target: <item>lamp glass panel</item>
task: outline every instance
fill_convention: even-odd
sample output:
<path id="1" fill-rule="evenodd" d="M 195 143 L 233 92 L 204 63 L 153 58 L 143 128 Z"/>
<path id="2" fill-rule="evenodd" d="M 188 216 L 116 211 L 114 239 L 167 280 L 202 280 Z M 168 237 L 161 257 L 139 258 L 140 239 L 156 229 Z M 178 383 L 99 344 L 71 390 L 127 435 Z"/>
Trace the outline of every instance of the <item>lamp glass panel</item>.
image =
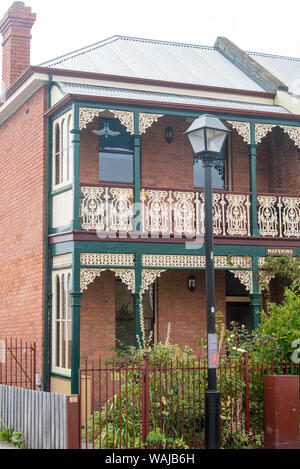
<path id="1" fill-rule="evenodd" d="M 187 134 L 194 152 L 196 154 L 205 151 L 204 128 L 202 128 L 191 132 Z"/>
<path id="2" fill-rule="evenodd" d="M 220 131 L 213 129 L 209 129 L 209 128 L 206 130 L 207 134 L 207 150 L 212 152 L 219 153 L 221 150 L 227 133 L 222 131 Z"/>

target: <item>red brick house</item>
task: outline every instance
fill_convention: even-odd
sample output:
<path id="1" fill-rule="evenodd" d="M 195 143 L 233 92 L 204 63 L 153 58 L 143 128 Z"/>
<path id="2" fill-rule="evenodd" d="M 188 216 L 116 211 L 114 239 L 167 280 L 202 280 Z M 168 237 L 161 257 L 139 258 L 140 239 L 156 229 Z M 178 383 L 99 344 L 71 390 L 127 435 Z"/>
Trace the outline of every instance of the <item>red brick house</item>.
<path id="1" fill-rule="evenodd" d="M 270 248 L 300 255 L 300 178 L 298 149 L 300 145 L 300 102 L 288 91 L 300 68 L 300 59 L 243 52 L 225 38 L 218 38 L 213 47 L 174 43 L 116 36 L 38 66 L 30 66 L 30 38 L 35 16 L 23 2 L 14 2 L 0 23 L 0 31 L 3 37 L 3 95 L 0 108 L 1 221 L 0 274 L 2 288 L 0 298 L 1 337 L 14 336 L 36 341 L 38 349 L 37 372 L 43 375 L 45 389 L 62 392 L 76 392 L 78 368 L 82 359 L 108 358 L 117 343 L 134 344 L 141 331 L 140 309 L 143 304 L 144 327 L 154 340 L 164 340 L 170 322 L 172 342 L 197 348 L 197 341 L 205 329 L 205 248 L 203 244 L 203 168 L 195 159 L 184 132 L 201 113 L 214 113 L 232 131 L 214 169 L 214 207 L 216 307 L 227 321 L 237 320 L 251 328 L 257 326 L 261 295 L 258 273 Z"/>

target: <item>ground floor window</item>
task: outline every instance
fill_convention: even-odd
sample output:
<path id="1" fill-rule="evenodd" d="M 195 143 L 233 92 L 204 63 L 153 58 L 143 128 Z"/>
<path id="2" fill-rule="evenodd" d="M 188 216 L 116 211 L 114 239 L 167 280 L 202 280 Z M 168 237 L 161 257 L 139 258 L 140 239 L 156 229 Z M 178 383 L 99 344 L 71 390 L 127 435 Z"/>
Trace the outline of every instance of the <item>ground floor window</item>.
<path id="1" fill-rule="evenodd" d="M 72 320 L 71 299 L 70 294 L 72 286 L 71 281 L 71 270 L 55 271 L 52 276 L 52 290 L 53 294 L 52 307 L 52 371 L 69 375 L 71 371 L 72 330 Z"/>

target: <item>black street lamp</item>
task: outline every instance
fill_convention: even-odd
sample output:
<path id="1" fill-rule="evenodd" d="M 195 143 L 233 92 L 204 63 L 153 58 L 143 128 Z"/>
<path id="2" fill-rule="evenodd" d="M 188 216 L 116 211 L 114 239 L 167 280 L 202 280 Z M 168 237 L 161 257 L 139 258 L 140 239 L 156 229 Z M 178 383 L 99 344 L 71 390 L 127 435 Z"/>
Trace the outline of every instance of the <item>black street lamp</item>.
<path id="1" fill-rule="evenodd" d="M 220 449 L 220 395 L 217 389 L 216 371 L 217 367 L 217 336 L 215 328 L 215 296 L 213 238 L 213 211 L 212 178 L 212 168 L 222 148 L 229 130 L 224 125 L 218 118 L 212 115 L 204 114 L 195 120 L 186 132 L 194 152 L 195 158 L 201 159 L 205 172 L 205 185 L 204 189 L 205 199 L 205 234 L 206 256 L 206 301 L 207 323 L 208 385 L 205 397 L 205 443 L 206 449 Z"/>

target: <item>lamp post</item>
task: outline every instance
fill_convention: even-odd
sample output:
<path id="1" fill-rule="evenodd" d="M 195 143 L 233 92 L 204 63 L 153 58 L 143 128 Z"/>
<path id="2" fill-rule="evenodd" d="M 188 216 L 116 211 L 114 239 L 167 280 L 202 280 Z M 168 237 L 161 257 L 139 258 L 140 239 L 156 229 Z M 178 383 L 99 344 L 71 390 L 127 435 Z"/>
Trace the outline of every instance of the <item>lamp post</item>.
<path id="1" fill-rule="evenodd" d="M 217 389 L 216 371 L 217 367 L 217 336 L 215 328 L 215 293 L 214 270 L 213 235 L 213 219 L 212 168 L 222 148 L 229 130 L 224 125 L 218 118 L 212 115 L 204 114 L 195 120 L 185 133 L 188 137 L 196 158 L 201 159 L 205 172 L 205 185 L 204 189 L 205 199 L 205 235 L 206 257 L 206 299 L 207 333 L 208 386 L 205 396 L 205 443 L 206 449 L 220 449 L 220 395 Z"/>

